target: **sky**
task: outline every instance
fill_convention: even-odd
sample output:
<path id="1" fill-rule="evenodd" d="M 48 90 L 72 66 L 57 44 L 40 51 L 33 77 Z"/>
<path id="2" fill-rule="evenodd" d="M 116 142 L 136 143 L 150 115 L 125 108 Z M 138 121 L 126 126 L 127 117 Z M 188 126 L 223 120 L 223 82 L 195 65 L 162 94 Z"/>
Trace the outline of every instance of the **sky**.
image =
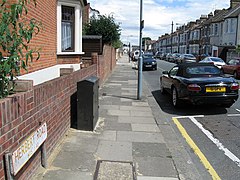
<path id="1" fill-rule="evenodd" d="M 178 24 L 186 24 L 191 21 L 195 21 L 200 18 L 201 15 L 206 15 L 213 11 L 217 9 L 226 9 L 230 7 L 230 0 L 142 0 L 142 18 L 144 21 L 144 28 L 142 31 L 142 37 L 149 37 L 153 40 L 157 40 L 160 36 L 166 33 L 171 33 L 172 23 L 173 22 L 173 30 L 174 32 Z M 112 15 L 116 23 L 120 24 L 121 34 L 121 41 L 126 44 L 130 43 L 133 45 L 139 45 L 140 27 L 140 4 L 141 0 L 88 0 L 92 8 L 98 10 L 101 15 Z"/>

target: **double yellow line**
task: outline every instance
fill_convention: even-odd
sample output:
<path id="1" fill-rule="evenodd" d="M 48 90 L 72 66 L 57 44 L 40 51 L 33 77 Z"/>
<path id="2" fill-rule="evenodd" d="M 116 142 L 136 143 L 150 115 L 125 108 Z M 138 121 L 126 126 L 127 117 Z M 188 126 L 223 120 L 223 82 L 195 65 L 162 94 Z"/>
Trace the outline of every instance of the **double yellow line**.
<path id="1" fill-rule="evenodd" d="M 187 140 L 186 141 L 192 149 L 196 155 L 197 155 L 204 166 L 210 174 L 211 175 L 213 180 L 219 180 L 221 179 L 214 169 L 205 156 L 194 142 L 188 134 L 184 128 L 178 120 L 178 119 L 174 117 L 173 119 L 172 117 L 172 119 L 178 128 L 183 137 Z"/>

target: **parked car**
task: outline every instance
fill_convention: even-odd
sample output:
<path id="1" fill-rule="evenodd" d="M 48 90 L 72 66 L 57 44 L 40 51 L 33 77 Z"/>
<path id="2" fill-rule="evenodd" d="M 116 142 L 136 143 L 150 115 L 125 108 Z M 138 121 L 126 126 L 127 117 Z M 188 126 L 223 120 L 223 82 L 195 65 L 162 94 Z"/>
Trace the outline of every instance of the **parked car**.
<path id="1" fill-rule="evenodd" d="M 237 57 L 233 58 L 226 63 L 226 65 L 222 66 L 222 69 L 223 73 L 230 74 L 234 76 L 234 78 L 238 78 L 239 80 L 240 76 L 240 57 Z"/>
<path id="2" fill-rule="evenodd" d="M 144 53 L 142 56 L 142 60 L 143 66 L 142 65 L 143 70 L 157 70 L 157 62 L 154 58 L 154 57 L 153 53 L 146 52 L 148 53 Z M 134 69 L 138 69 L 138 61 L 134 61 L 136 62 L 133 62 L 132 67 Z"/>
<path id="3" fill-rule="evenodd" d="M 221 70 L 214 65 L 209 63 L 183 63 L 175 66 L 169 71 L 164 71 L 160 77 L 160 90 L 163 95 L 166 91 L 172 95 L 172 103 L 174 107 L 180 107 L 183 101 L 189 102 L 195 105 L 204 104 L 215 104 L 220 105 L 224 107 L 230 107 L 238 98 L 239 84 L 234 78 L 225 76 L 221 71 Z"/>
<path id="4" fill-rule="evenodd" d="M 171 53 L 167 53 L 166 56 L 166 61 L 172 62 L 172 54 Z"/>
<path id="5" fill-rule="evenodd" d="M 138 61 L 140 53 L 139 49 L 138 51 L 137 49 L 135 52 L 134 50 L 132 61 Z M 144 54 L 143 50 L 142 53 L 143 54 Z"/>
<path id="6" fill-rule="evenodd" d="M 162 53 L 160 56 L 161 61 L 162 60 L 166 60 L 166 57 L 167 53 Z"/>
<path id="7" fill-rule="evenodd" d="M 223 61 L 224 60 L 218 57 L 212 57 L 208 56 L 210 57 L 206 57 L 202 60 L 198 62 L 201 63 L 211 63 L 218 67 L 220 70 L 224 64 L 225 65 L 227 64 Z"/>
<path id="8" fill-rule="evenodd" d="M 157 53 L 156 51 L 155 58 L 156 58 L 160 59 L 162 52 L 158 51 Z"/>
<path id="9" fill-rule="evenodd" d="M 177 61 L 181 54 L 179 53 L 175 53 L 173 54 L 172 55 L 172 62 L 177 63 Z"/>
<path id="10" fill-rule="evenodd" d="M 179 58 L 178 59 L 178 63 L 187 63 L 196 62 L 196 57 L 192 54 L 181 54 Z"/>
<path id="11" fill-rule="evenodd" d="M 143 70 L 151 69 L 152 70 L 157 70 L 157 62 L 154 58 L 153 54 L 152 54 L 147 53 L 143 55 Z"/>

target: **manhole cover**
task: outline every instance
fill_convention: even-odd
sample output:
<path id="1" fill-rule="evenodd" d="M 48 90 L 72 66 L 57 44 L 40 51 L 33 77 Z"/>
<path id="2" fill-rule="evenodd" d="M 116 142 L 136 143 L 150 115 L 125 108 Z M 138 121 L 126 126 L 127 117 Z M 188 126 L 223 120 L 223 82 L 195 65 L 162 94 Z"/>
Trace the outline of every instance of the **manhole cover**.
<path id="1" fill-rule="evenodd" d="M 110 161 L 98 160 L 96 170 L 94 176 L 94 180 L 132 180 L 136 180 L 135 171 L 135 169 L 132 162 L 111 161 Z"/>

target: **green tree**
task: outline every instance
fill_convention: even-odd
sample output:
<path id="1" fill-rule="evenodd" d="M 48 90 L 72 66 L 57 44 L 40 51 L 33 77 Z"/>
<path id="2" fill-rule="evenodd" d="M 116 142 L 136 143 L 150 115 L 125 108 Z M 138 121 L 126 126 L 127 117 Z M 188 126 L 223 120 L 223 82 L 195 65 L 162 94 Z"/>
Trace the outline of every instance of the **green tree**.
<path id="1" fill-rule="evenodd" d="M 152 39 L 149 37 L 144 37 L 142 38 L 142 42 L 144 45 L 146 41 L 147 41 Z"/>
<path id="2" fill-rule="evenodd" d="M 237 45 L 236 48 L 236 52 L 240 53 L 240 45 Z"/>
<path id="3" fill-rule="evenodd" d="M 113 16 L 107 15 L 109 16 L 101 15 L 96 16 L 92 16 L 90 19 L 90 23 L 85 25 L 84 27 L 84 31 L 86 35 L 101 35 L 102 37 L 103 44 L 108 44 L 112 45 L 116 48 L 119 48 L 121 44 L 120 42 L 119 44 L 120 38 L 120 34 L 121 36 L 120 30 L 121 32 L 120 25 L 116 23 L 115 22 Z"/>
<path id="4" fill-rule="evenodd" d="M 10 3 L 6 0 L 2 0 L 2 3 L 0 3 L 0 18 L 1 16 L 0 23 L 0 98 L 3 98 L 14 92 L 14 81 L 20 73 L 21 68 L 27 70 L 27 65 L 29 60 L 33 61 L 33 54 L 37 52 L 37 60 L 40 56 L 38 50 L 29 48 L 29 44 L 34 34 L 39 33 L 41 25 L 42 24 L 34 19 L 27 19 L 26 15 L 27 15 L 28 11 L 27 6 L 31 1 L 31 0 L 19 0 L 15 3 Z M 32 1 L 36 6 L 36 0 L 32 0 Z"/>

